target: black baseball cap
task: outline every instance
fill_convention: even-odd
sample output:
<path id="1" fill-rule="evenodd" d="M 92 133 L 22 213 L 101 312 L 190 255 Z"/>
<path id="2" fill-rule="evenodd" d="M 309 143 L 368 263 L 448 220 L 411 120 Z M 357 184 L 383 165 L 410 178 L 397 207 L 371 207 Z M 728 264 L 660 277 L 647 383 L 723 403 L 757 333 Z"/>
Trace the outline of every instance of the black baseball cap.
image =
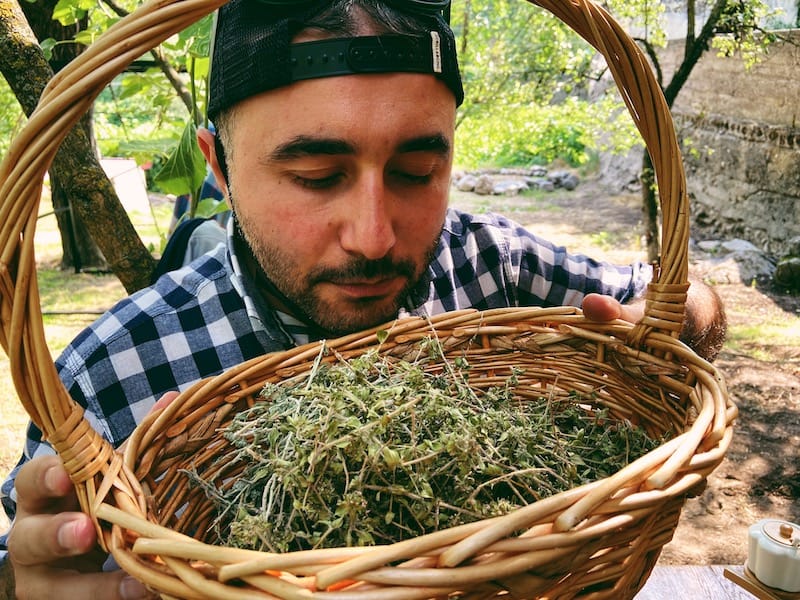
<path id="1" fill-rule="evenodd" d="M 437 11 L 421 12 L 409 9 L 428 30 L 422 35 L 392 34 L 324 39 L 293 44 L 292 39 L 305 28 L 310 19 L 324 10 L 330 1 L 268 3 L 257 0 L 232 0 L 217 11 L 211 54 L 208 115 L 212 122 L 220 112 L 245 99 L 262 92 L 282 87 L 301 80 L 352 74 L 402 72 L 427 73 L 437 77 L 453 92 L 457 106 L 463 102 L 464 94 L 458 65 L 454 35 L 445 17 Z M 403 2 L 393 1 L 397 8 Z"/>

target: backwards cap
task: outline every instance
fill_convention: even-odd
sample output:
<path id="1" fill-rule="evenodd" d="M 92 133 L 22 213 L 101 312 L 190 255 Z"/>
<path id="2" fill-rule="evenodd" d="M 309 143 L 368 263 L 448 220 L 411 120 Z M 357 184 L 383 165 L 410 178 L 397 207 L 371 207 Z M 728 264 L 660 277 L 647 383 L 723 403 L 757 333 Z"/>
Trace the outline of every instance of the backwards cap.
<path id="1" fill-rule="evenodd" d="M 427 28 L 427 34 L 419 36 L 394 34 L 330 39 L 292 44 L 291 39 L 306 27 L 309 20 L 324 9 L 331 2 L 315 2 L 304 8 L 267 7 L 257 0 L 232 0 L 218 9 L 212 53 L 208 113 L 212 122 L 221 111 L 251 96 L 305 79 L 360 73 L 378 73 L 401 72 L 428 73 L 443 81 L 454 94 L 457 106 L 462 103 L 464 96 L 457 60 L 455 39 L 452 30 L 441 15 L 417 17 Z"/>

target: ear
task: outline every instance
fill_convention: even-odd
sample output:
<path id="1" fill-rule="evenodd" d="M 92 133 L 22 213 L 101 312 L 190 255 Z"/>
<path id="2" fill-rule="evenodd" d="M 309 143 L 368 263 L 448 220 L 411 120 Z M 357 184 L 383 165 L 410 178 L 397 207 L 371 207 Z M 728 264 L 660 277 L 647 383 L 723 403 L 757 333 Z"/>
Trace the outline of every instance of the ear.
<path id="1" fill-rule="evenodd" d="M 212 171 L 220 190 L 226 198 L 228 195 L 228 188 L 226 178 L 217 158 L 216 147 L 216 135 L 206 128 L 198 128 L 197 135 L 197 142 L 199 147 Z"/>

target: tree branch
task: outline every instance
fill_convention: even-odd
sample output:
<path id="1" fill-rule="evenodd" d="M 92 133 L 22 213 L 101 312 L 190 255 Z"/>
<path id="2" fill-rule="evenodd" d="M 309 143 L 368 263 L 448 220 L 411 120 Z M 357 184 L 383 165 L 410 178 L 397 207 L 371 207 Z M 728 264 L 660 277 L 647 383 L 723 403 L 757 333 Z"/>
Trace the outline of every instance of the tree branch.
<path id="1" fill-rule="evenodd" d="M 197 126 L 201 125 L 200 117 L 198 113 L 196 105 L 190 92 L 186 86 L 181 80 L 179 73 L 166 59 L 159 48 L 154 48 L 149 52 L 154 59 L 156 65 L 163 73 L 186 107 L 194 122 Z M 120 6 L 113 0 L 102 0 L 114 13 L 121 17 L 126 17 L 130 13 Z"/>
<path id="2" fill-rule="evenodd" d="M 667 86 L 664 90 L 664 94 L 669 107 L 673 106 L 678 94 L 688 79 L 694 67 L 700 59 L 703 53 L 707 51 L 716 32 L 719 21 L 728 3 L 728 0 L 716 0 L 700 33 L 691 43 L 687 42 L 687 46 L 684 58 Z"/>

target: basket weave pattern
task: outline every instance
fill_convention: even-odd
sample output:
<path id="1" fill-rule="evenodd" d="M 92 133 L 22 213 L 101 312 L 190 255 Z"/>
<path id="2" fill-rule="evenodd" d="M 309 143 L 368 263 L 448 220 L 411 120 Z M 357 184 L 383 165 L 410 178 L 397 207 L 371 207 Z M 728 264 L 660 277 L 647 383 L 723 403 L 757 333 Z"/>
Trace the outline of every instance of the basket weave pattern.
<path id="1" fill-rule="evenodd" d="M 385 546 L 315 550 L 277 555 L 216 546 L 202 536 L 214 516 L 211 505 L 198 489 L 188 486 L 182 470 L 189 468 L 220 482 L 235 476 L 219 458 L 228 450 L 219 431 L 239 409 L 253 403 L 264 384 L 306 374 L 321 354 L 321 342 L 254 359 L 217 377 L 199 382 L 161 412 L 150 414 L 118 453 L 94 431 L 58 379 L 44 336 L 32 244 L 44 176 L 62 139 L 106 85 L 134 59 L 224 3 L 220 0 L 162 0 L 148 3 L 116 25 L 54 79 L 0 167 L 2 210 L 0 217 L 0 341 L 10 357 L 15 387 L 26 410 L 61 456 L 77 488 L 82 508 L 94 518 L 101 542 L 121 566 L 167 598 L 228 599 L 260 598 L 401 599 L 459 596 L 465 598 L 630 598 L 644 584 L 664 544 L 671 539 L 685 499 L 721 461 L 729 444 L 736 412 L 717 370 L 678 341 L 688 286 L 688 216 L 683 168 L 668 107 L 641 51 L 610 16 L 588 0 L 537 0 L 603 53 L 654 162 L 663 214 L 663 256 L 656 280 L 648 288 L 644 318 L 638 323 L 589 323 L 577 308 L 522 308 L 447 313 L 428 319 L 407 319 L 324 343 L 326 349 L 350 358 L 372 348 L 402 358 L 423 338 L 436 335 L 448 356 L 467 356 L 474 388 L 496 385 L 514 369 L 518 374 L 517 396 L 566 398 L 576 391 L 614 416 L 641 424 L 652 436 L 672 432 L 671 440 L 610 477 L 531 504 L 509 514 Z M 331 351 L 322 360 L 335 360 Z"/>

